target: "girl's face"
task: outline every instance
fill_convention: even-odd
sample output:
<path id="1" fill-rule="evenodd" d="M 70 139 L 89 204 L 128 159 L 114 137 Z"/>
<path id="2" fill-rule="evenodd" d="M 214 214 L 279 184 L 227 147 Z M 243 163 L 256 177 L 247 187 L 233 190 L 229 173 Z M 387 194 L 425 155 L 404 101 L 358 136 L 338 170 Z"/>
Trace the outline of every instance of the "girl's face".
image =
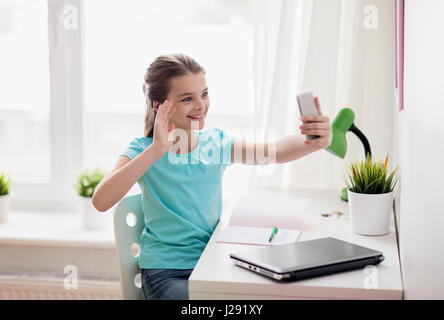
<path id="1" fill-rule="evenodd" d="M 206 82 L 204 73 L 203 72 L 195 74 L 191 73 L 184 76 L 170 78 L 171 89 L 167 98 L 176 107 L 176 111 L 171 117 L 171 122 L 174 123 L 176 128 L 180 128 L 186 130 L 202 130 L 204 126 L 204 122 L 209 108 L 209 103 L 208 88 Z"/>

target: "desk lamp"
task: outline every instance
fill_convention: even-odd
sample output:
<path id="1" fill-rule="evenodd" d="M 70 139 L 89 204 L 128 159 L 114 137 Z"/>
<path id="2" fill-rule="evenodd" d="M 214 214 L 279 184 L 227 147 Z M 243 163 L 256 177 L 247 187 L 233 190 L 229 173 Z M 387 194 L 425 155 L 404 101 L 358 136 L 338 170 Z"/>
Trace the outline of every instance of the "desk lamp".
<path id="1" fill-rule="evenodd" d="M 347 150 L 346 137 L 346 133 L 349 131 L 353 132 L 360 140 L 364 144 L 365 158 L 366 158 L 368 153 L 371 158 L 371 151 L 369 143 L 367 139 L 363 133 L 354 125 L 354 121 L 355 115 L 353 111 L 348 108 L 343 108 L 338 114 L 334 120 L 332 124 L 332 142 L 330 146 L 325 149 L 338 157 L 344 159 Z M 347 188 L 343 188 L 341 192 L 341 199 L 348 202 L 348 197 Z"/>

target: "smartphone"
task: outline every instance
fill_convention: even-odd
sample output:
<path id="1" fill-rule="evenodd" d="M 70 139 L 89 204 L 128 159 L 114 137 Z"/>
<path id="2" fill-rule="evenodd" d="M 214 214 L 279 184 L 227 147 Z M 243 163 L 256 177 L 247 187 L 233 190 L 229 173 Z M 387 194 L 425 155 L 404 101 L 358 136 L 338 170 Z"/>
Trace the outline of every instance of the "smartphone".
<path id="1" fill-rule="evenodd" d="M 297 96 L 297 99 L 301 116 L 315 116 L 319 115 L 318 109 L 317 109 L 312 92 L 308 92 Z M 319 138 L 319 136 L 315 135 L 307 135 L 307 139 L 309 140 L 313 140 Z M 304 122 L 306 123 L 310 123 L 309 120 L 308 122 Z"/>

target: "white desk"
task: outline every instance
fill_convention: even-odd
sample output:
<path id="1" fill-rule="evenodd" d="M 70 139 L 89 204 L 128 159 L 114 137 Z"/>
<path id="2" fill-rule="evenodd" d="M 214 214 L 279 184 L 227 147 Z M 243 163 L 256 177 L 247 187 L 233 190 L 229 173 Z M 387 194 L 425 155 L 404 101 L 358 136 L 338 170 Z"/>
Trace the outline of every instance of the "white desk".
<path id="1" fill-rule="evenodd" d="M 227 225 L 234 202 L 230 203 L 224 211 L 221 220 L 189 279 L 189 299 L 245 299 L 249 300 L 272 299 L 403 299 L 403 290 L 394 223 L 392 217 L 390 233 L 384 236 L 361 236 L 352 232 L 347 203 L 340 200 L 340 190 L 285 190 L 266 188 L 256 188 L 244 191 L 241 195 L 255 194 L 266 196 L 266 194 L 283 194 L 301 198 L 311 198 L 310 205 L 304 220 L 303 231 L 298 241 L 302 241 L 330 236 L 381 251 L 386 259 L 375 268 L 368 270 L 363 269 L 350 271 L 309 279 L 292 282 L 280 283 L 235 265 L 229 258 L 230 253 L 238 252 L 253 247 L 248 245 L 221 243 L 216 243 L 216 239 L 221 230 Z M 338 218 L 336 216 L 322 217 L 321 213 L 329 213 L 336 210 L 342 211 L 344 215 Z"/>

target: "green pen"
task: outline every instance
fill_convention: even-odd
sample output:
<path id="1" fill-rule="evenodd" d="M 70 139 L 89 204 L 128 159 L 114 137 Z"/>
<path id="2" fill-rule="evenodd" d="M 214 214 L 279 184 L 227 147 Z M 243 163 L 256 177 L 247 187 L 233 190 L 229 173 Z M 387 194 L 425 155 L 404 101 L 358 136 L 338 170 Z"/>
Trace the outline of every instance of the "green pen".
<path id="1" fill-rule="evenodd" d="M 269 239 L 269 242 L 271 242 L 278 231 L 277 225 L 276 227 L 275 225 Z"/>

